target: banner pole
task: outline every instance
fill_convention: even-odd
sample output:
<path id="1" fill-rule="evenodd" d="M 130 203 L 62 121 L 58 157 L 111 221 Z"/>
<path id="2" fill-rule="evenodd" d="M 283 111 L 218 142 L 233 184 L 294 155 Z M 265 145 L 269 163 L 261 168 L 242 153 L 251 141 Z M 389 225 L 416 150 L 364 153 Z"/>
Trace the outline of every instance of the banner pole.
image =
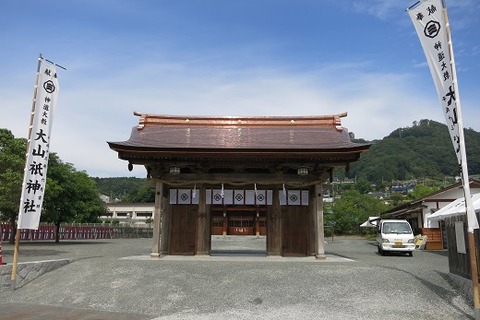
<path id="1" fill-rule="evenodd" d="M 11 283 L 10 281 L 11 286 L 11 290 L 14 291 L 16 287 L 16 282 L 17 266 L 18 262 L 19 246 L 20 239 L 21 233 L 21 229 L 17 228 L 16 233 L 15 240 L 14 253 L 12 266 Z"/>
<path id="2" fill-rule="evenodd" d="M 43 58 L 41 52 L 39 55 L 37 68 L 34 89 L 29 127 L 28 134 L 27 150 L 25 160 L 24 177 L 28 165 L 27 161 L 28 155 L 28 151 L 30 147 L 32 137 L 33 119 L 34 121 L 35 107 L 38 87 L 40 67 L 41 67 L 41 62 Z M 11 289 L 15 291 L 18 259 L 20 238 L 21 234 L 21 230 L 17 224 L 17 228 L 15 236 L 14 256 L 13 259 L 11 278 Z M 23 190 L 25 183 L 25 178 L 23 182 L 22 188 Z M 22 204 L 22 199 L 20 199 L 20 207 Z"/>
<path id="3" fill-rule="evenodd" d="M 478 320 L 480 319 L 480 297 L 478 289 L 479 286 L 478 279 L 477 258 L 475 242 L 475 238 L 473 230 L 468 232 L 469 254 L 472 279 L 473 300 L 474 304 L 474 311 L 475 319 Z"/>
<path id="4" fill-rule="evenodd" d="M 471 198 L 470 185 L 467 162 L 465 142 L 463 126 L 463 120 L 459 90 L 457 75 L 452 42 L 450 26 L 445 4 L 443 1 L 444 8 L 443 12 L 446 24 L 446 30 L 448 42 L 448 47 L 450 52 L 452 73 L 454 92 L 456 92 L 456 98 L 459 133 L 461 161 L 460 171 L 461 171 L 464 189 L 465 205 L 467 220 L 468 233 L 469 253 L 472 287 L 473 292 L 474 312 L 476 320 L 480 320 L 480 301 L 478 276 L 477 251 L 474 231 L 474 227 L 476 216 Z"/>
<path id="5" fill-rule="evenodd" d="M 7 264 L 3 262 L 2 246 L 3 236 L 3 227 L 1 223 L 0 224 L 0 265 L 2 265 Z"/>

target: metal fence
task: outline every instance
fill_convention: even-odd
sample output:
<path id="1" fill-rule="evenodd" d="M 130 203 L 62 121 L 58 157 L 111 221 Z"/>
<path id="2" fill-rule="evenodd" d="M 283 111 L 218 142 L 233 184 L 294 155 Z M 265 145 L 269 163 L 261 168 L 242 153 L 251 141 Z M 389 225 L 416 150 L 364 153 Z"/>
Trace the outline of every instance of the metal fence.
<path id="1" fill-rule="evenodd" d="M 102 239 L 127 238 L 151 238 L 153 234 L 153 228 L 149 227 L 140 227 L 125 225 L 91 224 L 61 224 L 59 231 L 59 240 Z M 37 230 L 30 230 L 22 229 L 20 240 L 56 240 L 56 227 L 52 224 L 41 224 Z M 12 231 L 10 224 L 2 223 L 0 225 L 0 238 L 4 241 L 8 241 L 12 235 Z"/>

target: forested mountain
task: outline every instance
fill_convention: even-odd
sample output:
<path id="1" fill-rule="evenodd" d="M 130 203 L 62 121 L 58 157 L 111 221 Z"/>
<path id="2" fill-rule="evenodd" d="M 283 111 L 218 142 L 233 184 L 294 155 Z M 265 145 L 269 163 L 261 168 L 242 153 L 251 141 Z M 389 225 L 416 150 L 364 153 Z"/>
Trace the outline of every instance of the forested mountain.
<path id="1" fill-rule="evenodd" d="M 440 180 L 446 177 L 459 176 L 459 169 L 447 126 L 438 122 L 430 120 L 422 120 L 414 122 L 411 127 L 399 128 L 395 130 L 389 135 L 381 140 L 375 140 L 367 153 L 362 155 L 359 161 L 353 163 L 347 177 L 365 178 L 369 181 L 377 182 L 382 181 L 422 179 L 427 178 Z M 480 174 L 480 134 L 472 129 L 465 129 L 465 136 L 469 174 L 474 175 Z"/>
<path id="2" fill-rule="evenodd" d="M 358 162 L 352 163 L 350 171 L 345 175 L 349 178 L 365 179 L 370 182 L 374 182 L 380 185 L 380 181 L 389 182 L 395 180 L 433 179 L 442 180 L 446 177 L 454 177 L 459 175 L 459 171 L 456 158 L 446 125 L 432 120 L 421 120 L 418 122 L 414 122 L 411 127 L 399 128 L 395 130 L 383 139 L 371 141 L 372 145 L 367 153 L 363 154 Z M 121 199 L 127 198 L 131 201 L 137 201 L 141 198 L 152 198 L 154 193 L 148 194 L 145 189 L 145 179 L 141 178 L 94 178 L 99 188 L 103 194 Z M 469 171 L 470 175 L 480 175 L 480 133 L 470 129 L 465 129 L 465 136 Z M 335 171 L 342 176 L 343 170 Z M 364 140 L 353 140 L 357 142 L 369 142 Z"/>
<path id="3" fill-rule="evenodd" d="M 94 179 L 101 193 L 112 198 L 112 199 L 116 198 L 121 199 L 125 198 L 129 194 L 135 192 L 145 186 L 146 179 L 142 178 L 128 177 L 123 177 L 101 178 L 96 177 L 92 179 Z"/>

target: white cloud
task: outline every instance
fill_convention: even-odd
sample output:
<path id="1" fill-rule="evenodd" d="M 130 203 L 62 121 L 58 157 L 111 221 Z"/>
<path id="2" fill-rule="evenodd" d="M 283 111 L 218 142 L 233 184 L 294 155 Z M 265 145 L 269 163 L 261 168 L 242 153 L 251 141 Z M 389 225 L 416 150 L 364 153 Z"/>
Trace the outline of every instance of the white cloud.
<path id="1" fill-rule="evenodd" d="M 128 139 L 131 128 L 138 123 L 138 118 L 132 115 L 134 110 L 149 113 L 186 115 L 237 115 L 241 116 L 268 115 L 321 115 L 348 112 L 348 116 L 341 123 L 358 137 L 370 140 L 382 138 L 398 127 L 410 126 L 414 120 L 429 119 L 441 121 L 441 110 L 429 96 L 418 95 L 419 90 L 412 90 L 416 80 L 409 74 L 372 73 L 365 71 L 363 66 L 348 64 L 330 65 L 324 68 L 304 73 L 294 73 L 262 68 L 242 71 L 222 70 L 213 71 L 159 63 L 134 66 L 125 69 L 107 80 L 100 78 L 90 77 L 74 82 L 70 75 L 65 80 L 68 84 L 61 90 L 52 131 L 52 151 L 57 152 L 62 160 L 73 163 L 78 170 L 86 170 L 91 176 L 145 176 L 145 171 L 137 166 L 133 173 L 127 172 L 127 162 L 118 160 L 115 152 L 109 149 L 106 141 L 123 141 Z M 2 125 L 13 131 L 16 136 L 25 136 L 31 98 L 16 99 L 18 92 L 11 92 L 4 101 L 8 108 L 1 108 Z"/>
<path id="2" fill-rule="evenodd" d="M 379 19 L 384 20 L 394 15 L 398 12 L 404 11 L 409 5 L 409 4 L 397 1 L 385 0 L 364 0 L 360 1 L 353 1 L 353 8 L 358 12 L 362 13 L 366 13 L 375 17 Z"/>

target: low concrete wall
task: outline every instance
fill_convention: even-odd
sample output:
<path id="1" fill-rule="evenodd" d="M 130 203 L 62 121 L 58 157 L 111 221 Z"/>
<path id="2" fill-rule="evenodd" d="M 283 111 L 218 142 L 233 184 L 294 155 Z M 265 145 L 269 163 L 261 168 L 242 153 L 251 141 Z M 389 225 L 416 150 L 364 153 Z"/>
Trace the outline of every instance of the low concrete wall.
<path id="1" fill-rule="evenodd" d="M 73 260 L 65 259 L 58 260 L 51 260 L 30 262 L 18 263 L 17 266 L 17 274 L 15 284 L 15 288 L 21 287 L 30 282 L 41 275 L 70 263 Z M 4 265 L 0 265 L 1 287 L 10 287 L 11 283 L 12 264 L 8 264 Z"/>

